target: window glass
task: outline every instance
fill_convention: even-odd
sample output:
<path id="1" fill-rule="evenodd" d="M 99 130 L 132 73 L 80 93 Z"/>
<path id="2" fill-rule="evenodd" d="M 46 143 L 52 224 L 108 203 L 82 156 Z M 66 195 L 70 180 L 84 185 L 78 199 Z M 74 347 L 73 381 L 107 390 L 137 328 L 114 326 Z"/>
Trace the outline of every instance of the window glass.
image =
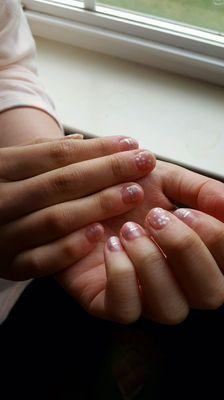
<path id="1" fill-rule="evenodd" d="M 144 14 L 174 21 L 179 23 L 188 24 L 208 30 L 212 30 L 217 32 L 224 33 L 224 0 L 98 0 L 97 4 L 120 8 L 138 13 Z"/>

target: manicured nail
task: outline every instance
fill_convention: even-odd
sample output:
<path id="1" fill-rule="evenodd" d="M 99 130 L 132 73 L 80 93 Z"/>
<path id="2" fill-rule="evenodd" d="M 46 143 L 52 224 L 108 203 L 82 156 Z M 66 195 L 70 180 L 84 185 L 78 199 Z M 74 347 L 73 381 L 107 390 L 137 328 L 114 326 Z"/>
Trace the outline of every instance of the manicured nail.
<path id="1" fill-rule="evenodd" d="M 128 241 L 131 240 L 133 240 L 140 237 L 145 236 L 145 233 L 143 229 L 137 224 L 133 222 L 128 222 L 122 227 L 121 232 L 121 233 L 124 239 Z"/>
<path id="2" fill-rule="evenodd" d="M 148 224 L 153 228 L 158 230 L 161 229 L 162 229 L 167 226 L 170 221 L 170 219 L 169 215 L 166 211 L 161 208 L 155 208 L 151 210 L 147 217 L 146 222 Z"/>
<path id="3" fill-rule="evenodd" d="M 134 185 L 124 186 L 123 186 L 121 190 L 122 194 L 122 197 L 125 204 L 135 203 L 143 197 L 143 192 L 141 188 L 137 185 L 133 184 Z"/>
<path id="4" fill-rule="evenodd" d="M 184 222 L 189 223 L 193 222 L 195 220 L 195 216 L 193 212 L 191 210 L 183 208 L 179 208 L 181 209 L 177 209 L 174 213 L 174 215 Z"/>
<path id="5" fill-rule="evenodd" d="M 147 170 L 152 169 L 154 162 L 152 155 L 150 152 L 145 150 L 146 151 L 140 151 L 135 157 L 136 164 L 138 168 L 138 169 L 143 170 Z"/>
<path id="6" fill-rule="evenodd" d="M 110 237 L 107 241 L 107 247 L 110 251 L 114 252 L 118 252 L 123 250 L 121 243 L 118 237 L 114 236 Z"/>
<path id="7" fill-rule="evenodd" d="M 139 145 L 138 144 L 137 140 L 134 139 L 129 137 L 130 138 L 123 138 L 119 141 L 120 145 L 120 149 L 121 151 L 125 151 L 137 149 Z"/>
<path id="8" fill-rule="evenodd" d="M 86 229 L 86 235 L 87 239 L 91 242 L 95 242 L 101 239 L 103 235 L 104 231 L 104 230 L 103 226 L 97 223 L 94 224 L 90 226 Z"/>
<path id="9" fill-rule="evenodd" d="M 75 134 L 69 134 L 67 135 L 63 138 L 61 139 L 72 139 L 76 138 L 74 139 L 80 139 L 81 141 L 84 137 L 84 135 L 82 134 L 77 134 L 73 133 Z"/>

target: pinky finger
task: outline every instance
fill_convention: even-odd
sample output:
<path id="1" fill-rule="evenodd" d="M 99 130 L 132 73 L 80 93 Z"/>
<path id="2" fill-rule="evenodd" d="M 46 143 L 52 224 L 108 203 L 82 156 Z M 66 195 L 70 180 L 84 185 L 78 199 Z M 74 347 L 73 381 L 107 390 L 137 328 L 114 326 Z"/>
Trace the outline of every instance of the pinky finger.
<path id="1" fill-rule="evenodd" d="M 109 238 L 105 246 L 104 252 L 106 269 L 107 281 L 105 297 L 105 302 L 106 312 L 110 319 L 125 324 L 133 323 L 141 316 L 141 302 L 139 288 L 134 266 L 124 250 L 118 237 L 114 237 Z"/>
<path id="2" fill-rule="evenodd" d="M 25 251 L 16 256 L 8 269 L 10 275 L 10 279 L 19 280 L 24 280 L 54 274 L 70 266 L 89 253 L 90 253 L 102 237 L 104 233 L 104 229 L 102 225 L 98 223 L 94 223 L 82 229 L 76 231 L 60 239 L 39 247 Z"/>

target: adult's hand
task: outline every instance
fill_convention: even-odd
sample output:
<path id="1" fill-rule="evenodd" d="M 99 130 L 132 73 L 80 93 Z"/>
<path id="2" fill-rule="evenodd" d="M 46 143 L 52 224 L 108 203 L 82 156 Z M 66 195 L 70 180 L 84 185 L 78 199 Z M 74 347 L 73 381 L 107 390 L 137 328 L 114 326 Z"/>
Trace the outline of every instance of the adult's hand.
<path id="1" fill-rule="evenodd" d="M 128 211 L 142 200 L 143 194 L 141 186 L 128 182 L 144 176 L 155 167 L 155 157 L 147 151 L 137 150 L 138 144 L 129 138 L 119 136 L 105 139 L 75 140 L 71 137 L 55 140 L 41 139 L 40 143 L 0 148 L 0 251 L 1 257 L 0 276 L 7 279 L 20 280 L 50 274 L 67 267 L 89 252 L 103 233 L 102 229 L 96 222 Z"/>

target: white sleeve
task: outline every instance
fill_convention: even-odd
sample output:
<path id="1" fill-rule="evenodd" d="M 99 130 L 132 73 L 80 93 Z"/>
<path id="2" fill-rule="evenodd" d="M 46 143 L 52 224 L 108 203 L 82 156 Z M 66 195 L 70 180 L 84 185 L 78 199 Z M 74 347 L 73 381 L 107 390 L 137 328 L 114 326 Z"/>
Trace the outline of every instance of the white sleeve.
<path id="1" fill-rule="evenodd" d="M 36 64 L 36 46 L 19 0 L 5 0 L 0 2 L 0 112 L 10 108 L 25 106 L 41 109 L 49 114 L 58 122 L 59 126 L 63 129 L 57 115 L 52 101 L 40 83 L 38 78 Z"/>

